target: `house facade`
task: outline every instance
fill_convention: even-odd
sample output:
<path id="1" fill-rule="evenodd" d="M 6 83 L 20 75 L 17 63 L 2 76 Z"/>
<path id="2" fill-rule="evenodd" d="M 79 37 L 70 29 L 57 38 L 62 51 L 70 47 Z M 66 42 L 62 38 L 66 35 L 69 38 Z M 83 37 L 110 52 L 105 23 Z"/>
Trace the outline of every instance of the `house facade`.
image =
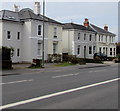
<path id="1" fill-rule="evenodd" d="M 73 23 L 69 23 L 63 24 L 45 16 L 44 19 L 44 49 L 44 60 L 48 61 L 49 55 L 59 54 L 58 55 L 66 54 L 69 55 L 75 55 L 80 58 L 93 58 L 94 53 L 99 52 L 107 54 L 108 57 L 114 57 L 116 56 L 116 52 L 115 37 L 116 35 L 108 31 L 108 26 L 105 26 L 104 29 L 101 28 L 89 23 L 88 19 L 85 19 L 84 24 L 85 25 L 81 25 Z M 19 11 L 18 7 L 14 5 L 14 11 L 6 10 L 4 10 L 0 11 L 0 46 L 3 46 L 8 47 L 14 49 L 13 53 L 12 60 L 13 63 L 22 62 L 32 62 L 33 59 L 42 59 L 43 53 L 43 17 L 40 13 L 40 4 L 39 2 L 35 2 L 34 7 L 35 5 L 35 9 L 33 10 L 26 8 Z"/>
<path id="2" fill-rule="evenodd" d="M 81 25 L 72 23 L 69 23 L 64 25 L 63 36 L 63 53 L 68 53 L 68 55 L 75 55 L 79 58 L 93 58 L 93 53 L 97 52 L 96 51 L 96 49 L 95 34 L 96 34 L 95 31 L 94 32 L 91 28 L 87 28 Z"/>
<path id="3" fill-rule="evenodd" d="M 33 59 L 42 59 L 43 50 L 42 52 L 43 46 L 43 17 L 40 13 L 39 9 L 40 5 L 39 2 L 35 2 L 35 7 L 36 7 L 34 12 L 30 9 L 29 8 L 23 9 L 19 11 L 16 8 L 15 11 L 4 10 L 0 11 L 0 27 L 1 25 L 0 32 L 0 41 L 2 41 L 2 44 L 1 42 L 0 46 L 4 46 L 15 49 L 14 50 L 14 51 L 12 59 L 13 63 L 20 62 L 32 62 Z M 61 46 L 62 40 L 62 24 L 54 20 L 47 17 L 44 17 L 44 28 L 45 32 L 44 37 L 44 59 L 47 60 L 48 58 L 48 54 L 62 54 L 62 44 Z"/>
<path id="4" fill-rule="evenodd" d="M 115 37 L 116 35 L 108 31 L 108 27 L 106 24 L 103 29 L 96 26 L 92 24 L 90 24 L 90 26 L 95 32 L 96 30 L 96 35 L 97 43 L 96 48 L 97 46 L 97 52 L 100 52 L 105 54 L 109 57 L 116 57 L 116 50 Z"/>
<path id="5" fill-rule="evenodd" d="M 82 25 L 71 23 L 64 24 L 63 31 L 63 38 L 62 36 L 63 44 L 63 54 L 74 55 L 75 55 L 79 58 L 91 58 L 92 60 L 94 53 L 102 52 L 101 53 L 107 54 L 108 57 L 114 57 L 116 56 L 116 52 L 115 37 L 116 35 L 112 33 L 107 30 L 100 28 L 94 25 L 90 24 L 89 23 L 88 19 L 85 19 L 84 24 L 85 25 Z"/>

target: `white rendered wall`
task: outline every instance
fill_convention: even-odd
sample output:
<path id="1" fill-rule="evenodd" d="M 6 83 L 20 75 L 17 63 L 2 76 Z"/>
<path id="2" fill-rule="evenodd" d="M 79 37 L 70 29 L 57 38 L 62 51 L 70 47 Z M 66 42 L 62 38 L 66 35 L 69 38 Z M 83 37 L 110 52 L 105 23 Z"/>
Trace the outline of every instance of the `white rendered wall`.
<path id="1" fill-rule="evenodd" d="M 2 45 L 5 46 L 10 47 L 8 48 L 13 48 L 14 50 L 14 56 L 12 57 L 12 61 L 13 63 L 20 62 L 21 62 L 22 52 L 21 51 L 22 51 L 21 47 L 22 35 L 22 24 L 15 22 L 3 21 L 3 25 L 2 30 L 3 30 L 2 39 Z M 10 31 L 11 33 L 11 38 L 9 39 L 7 39 L 7 31 Z M 17 39 L 17 32 L 20 32 L 20 40 Z M 20 56 L 18 58 L 17 53 L 17 49 L 20 49 Z"/>
<path id="2" fill-rule="evenodd" d="M 3 30 L 2 25 L 2 21 L 0 21 L 0 47 L 2 47 L 2 28 Z"/>
<path id="3" fill-rule="evenodd" d="M 57 54 L 62 54 L 62 26 L 60 25 L 58 25 L 50 23 L 48 25 L 48 54 L 53 54 L 53 43 L 56 42 L 58 44 L 57 49 Z M 54 38 L 54 27 L 58 28 L 57 29 L 57 38 Z"/>

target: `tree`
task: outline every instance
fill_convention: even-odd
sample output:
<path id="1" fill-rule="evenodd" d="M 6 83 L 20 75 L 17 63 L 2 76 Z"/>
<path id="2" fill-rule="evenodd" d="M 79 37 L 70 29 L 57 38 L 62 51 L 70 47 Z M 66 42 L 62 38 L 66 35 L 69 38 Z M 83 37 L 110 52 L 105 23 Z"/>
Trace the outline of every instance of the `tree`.
<path id="1" fill-rule="evenodd" d="M 117 43 L 116 44 L 116 54 L 120 54 L 120 42 L 119 42 Z"/>

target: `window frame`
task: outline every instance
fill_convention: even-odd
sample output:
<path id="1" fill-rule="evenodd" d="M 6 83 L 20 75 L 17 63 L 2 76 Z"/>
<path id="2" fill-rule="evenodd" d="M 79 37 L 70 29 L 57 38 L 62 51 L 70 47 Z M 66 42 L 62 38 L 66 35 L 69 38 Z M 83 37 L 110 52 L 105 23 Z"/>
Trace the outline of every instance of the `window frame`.
<path id="1" fill-rule="evenodd" d="M 80 51 L 80 45 L 78 45 L 77 48 L 77 55 L 81 55 L 80 54 L 81 49 Z"/>
<path id="2" fill-rule="evenodd" d="M 53 54 L 57 54 L 57 47 L 58 43 L 53 43 Z M 55 47 L 54 48 L 54 46 L 55 46 Z"/>
<path id="3" fill-rule="evenodd" d="M 18 47 L 17 52 L 17 57 L 20 57 L 20 49 Z"/>
<path id="4" fill-rule="evenodd" d="M 20 40 L 20 32 L 17 32 L 17 40 Z"/>
<path id="5" fill-rule="evenodd" d="M 57 38 L 57 27 L 54 27 L 54 31 L 53 34 L 54 38 Z"/>
<path id="6" fill-rule="evenodd" d="M 78 33 L 78 40 L 80 40 L 80 35 L 82 34 Z"/>
<path id="7" fill-rule="evenodd" d="M 92 34 L 90 34 L 89 37 L 89 41 L 92 41 Z"/>
<path id="8" fill-rule="evenodd" d="M 96 46 L 93 46 L 93 54 L 95 54 L 96 50 Z"/>
<path id="9" fill-rule="evenodd" d="M 84 33 L 84 40 L 86 40 L 86 33 Z"/>
<path id="10" fill-rule="evenodd" d="M 91 56 L 92 52 L 92 46 L 89 46 L 89 53 Z M 91 47 L 91 51 L 90 49 Z"/>
<path id="11" fill-rule="evenodd" d="M 42 25 L 37 25 L 37 35 L 40 36 L 42 35 Z M 39 26 L 40 26 L 40 27 L 39 28 Z"/>
<path id="12" fill-rule="evenodd" d="M 38 47 L 37 50 L 37 54 L 38 56 L 42 56 L 42 43 L 38 41 L 38 45 L 37 43 Z"/>
<path id="13" fill-rule="evenodd" d="M 110 56 L 112 56 L 112 48 L 110 48 Z"/>
<path id="14" fill-rule="evenodd" d="M 11 40 L 11 31 L 7 31 L 7 39 L 10 40 Z M 9 32 L 9 33 L 8 34 L 8 32 Z"/>

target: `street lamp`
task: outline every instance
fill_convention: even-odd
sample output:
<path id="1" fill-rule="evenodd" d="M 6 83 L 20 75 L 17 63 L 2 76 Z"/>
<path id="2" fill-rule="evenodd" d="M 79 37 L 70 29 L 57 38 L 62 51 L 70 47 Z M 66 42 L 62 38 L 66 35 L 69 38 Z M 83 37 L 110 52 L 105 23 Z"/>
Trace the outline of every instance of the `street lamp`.
<path id="1" fill-rule="evenodd" d="M 44 18 L 45 14 L 45 0 L 43 0 L 43 45 L 42 56 L 42 67 L 44 67 L 44 41 L 45 33 L 44 32 L 45 32 L 44 28 L 45 26 L 44 22 L 45 22 Z"/>

